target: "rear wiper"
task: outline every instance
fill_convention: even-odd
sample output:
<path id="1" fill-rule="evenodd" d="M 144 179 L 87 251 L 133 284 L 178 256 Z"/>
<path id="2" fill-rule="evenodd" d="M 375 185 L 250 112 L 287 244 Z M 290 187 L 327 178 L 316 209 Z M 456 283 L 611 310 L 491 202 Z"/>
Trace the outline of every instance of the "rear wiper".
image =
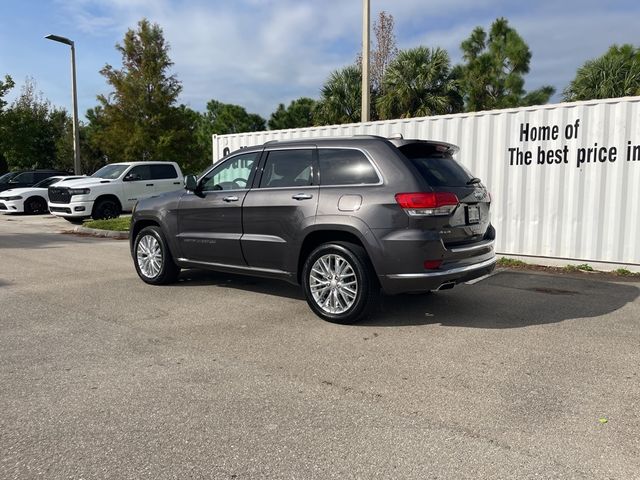
<path id="1" fill-rule="evenodd" d="M 481 183 L 481 179 L 477 178 L 478 177 L 474 177 L 465 183 L 468 185 L 471 185 Z"/>

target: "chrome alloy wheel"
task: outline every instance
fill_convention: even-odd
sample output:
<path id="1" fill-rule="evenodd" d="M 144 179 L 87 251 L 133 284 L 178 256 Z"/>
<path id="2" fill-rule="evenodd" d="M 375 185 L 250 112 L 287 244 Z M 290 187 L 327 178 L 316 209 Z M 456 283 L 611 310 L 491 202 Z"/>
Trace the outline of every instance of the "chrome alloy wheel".
<path id="1" fill-rule="evenodd" d="M 340 314 L 352 307 L 356 300 L 358 289 L 358 281 L 354 270 L 349 262 L 339 254 L 326 254 L 316 260 L 309 274 L 309 287 L 313 298 L 317 305 L 324 311 L 331 314 Z"/>
<path id="2" fill-rule="evenodd" d="M 154 278 L 160 273 L 163 262 L 161 246 L 158 240 L 153 235 L 147 234 L 141 238 L 138 242 L 136 250 L 136 254 L 138 266 L 143 275 L 148 278 Z"/>

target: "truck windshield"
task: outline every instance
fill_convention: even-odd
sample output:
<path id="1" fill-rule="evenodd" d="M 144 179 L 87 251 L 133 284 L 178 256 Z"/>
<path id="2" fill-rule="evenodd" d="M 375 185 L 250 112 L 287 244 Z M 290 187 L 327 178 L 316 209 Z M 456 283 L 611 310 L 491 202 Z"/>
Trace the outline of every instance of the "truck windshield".
<path id="1" fill-rule="evenodd" d="M 101 168 L 92 175 L 92 177 L 107 179 L 117 179 L 130 165 L 117 165 L 113 164 L 111 165 L 107 165 Z"/>

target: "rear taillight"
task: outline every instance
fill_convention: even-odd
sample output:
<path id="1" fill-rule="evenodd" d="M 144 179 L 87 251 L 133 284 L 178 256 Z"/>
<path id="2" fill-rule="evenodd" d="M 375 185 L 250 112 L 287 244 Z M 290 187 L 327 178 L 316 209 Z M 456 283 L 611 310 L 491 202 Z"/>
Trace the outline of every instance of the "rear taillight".
<path id="1" fill-rule="evenodd" d="M 399 193 L 395 195 L 396 201 L 405 211 L 409 216 L 433 216 L 448 215 L 456 208 L 459 203 L 457 196 L 453 193 L 445 192 L 419 192 L 417 193 Z"/>

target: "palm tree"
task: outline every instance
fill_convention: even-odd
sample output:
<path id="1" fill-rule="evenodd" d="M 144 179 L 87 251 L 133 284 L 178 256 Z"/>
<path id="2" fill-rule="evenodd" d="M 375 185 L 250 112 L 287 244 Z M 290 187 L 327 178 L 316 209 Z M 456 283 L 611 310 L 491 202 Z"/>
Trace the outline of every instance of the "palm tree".
<path id="1" fill-rule="evenodd" d="M 321 90 L 321 97 L 314 111 L 314 120 L 317 125 L 326 125 L 359 122 L 361 117 L 361 71 L 356 65 L 351 65 L 332 72 Z"/>
<path id="2" fill-rule="evenodd" d="M 445 50 L 438 48 L 432 49 L 422 46 L 416 48 L 402 51 L 388 67 L 383 80 L 383 93 L 377 101 L 378 112 L 381 119 L 416 117 L 452 113 L 462 111 L 463 103 L 458 83 L 452 74 L 450 59 L 448 54 Z"/>
<path id="3" fill-rule="evenodd" d="M 602 56 L 586 62 L 583 66 L 579 68 L 574 79 L 564 91 L 564 99 L 568 101 L 575 101 L 640 95 L 640 49 L 628 44 L 620 46 L 614 45 Z"/>

